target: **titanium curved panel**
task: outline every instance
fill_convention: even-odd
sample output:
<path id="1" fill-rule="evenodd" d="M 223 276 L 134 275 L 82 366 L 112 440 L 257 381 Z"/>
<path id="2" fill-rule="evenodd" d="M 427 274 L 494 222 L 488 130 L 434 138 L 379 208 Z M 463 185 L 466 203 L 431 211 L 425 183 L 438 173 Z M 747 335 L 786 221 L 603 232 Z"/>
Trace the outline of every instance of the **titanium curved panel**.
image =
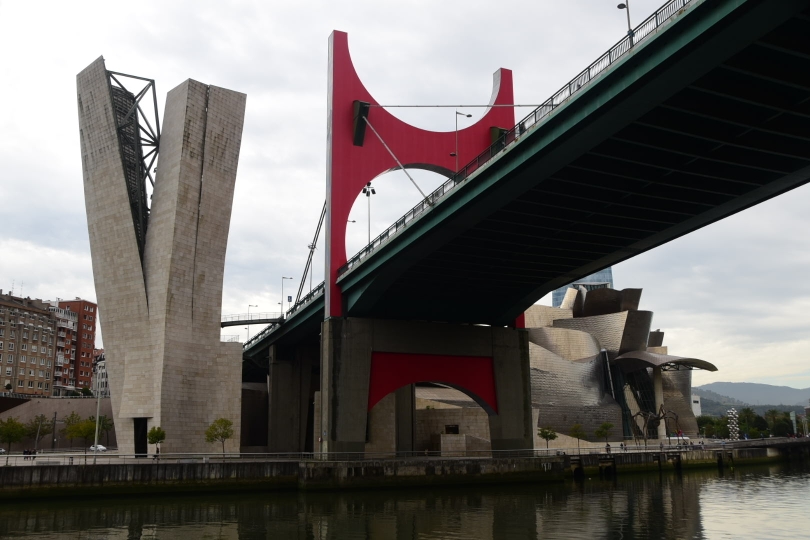
<path id="1" fill-rule="evenodd" d="M 575 423 L 581 424 L 589 439 L 595 439 L 593 432 L 604 422 L 611 422 L 615 426 L 611 438 L 619 441 L 622 435 L 621 407 L 606 390 L 604 380 L 603 362 L 600 356 L 578 362 L 571 362 L 542 347 L 529 342 L 532 407 L 538 410 L 538 427 L 549 427 L 560 433 L 567 434 Z"/>
<path id="2" fill-rule="evenodd" d="M 599 355 L 601 349 L 597 340 L 589 334 L 581 331 L 562 328 L 545 327 L 528 329 L 529 341 L 550 351 L 568 361 L 574 361 Z"/>

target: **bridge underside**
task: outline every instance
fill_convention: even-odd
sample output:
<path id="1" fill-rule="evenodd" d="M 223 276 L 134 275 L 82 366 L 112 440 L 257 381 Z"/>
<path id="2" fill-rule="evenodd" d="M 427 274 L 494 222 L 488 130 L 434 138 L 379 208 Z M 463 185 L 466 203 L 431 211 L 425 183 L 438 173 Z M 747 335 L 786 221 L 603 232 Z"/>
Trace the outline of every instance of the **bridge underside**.
<path id="1" fill-rule="evenodd" d="M 459 322 L 507 324 L 545 294 L 559 286 L 626 259 L 803 184 L 810 178 L 810 12 L 807 1 L 764 2 L 750 1 L 739 7 L 733 2 L 704 2 L 653 39 L 644 42 L 622 63 L 573 97 L 541 126 L 527 134 L 497 161 L 340 279 L 349 315 Z"/>

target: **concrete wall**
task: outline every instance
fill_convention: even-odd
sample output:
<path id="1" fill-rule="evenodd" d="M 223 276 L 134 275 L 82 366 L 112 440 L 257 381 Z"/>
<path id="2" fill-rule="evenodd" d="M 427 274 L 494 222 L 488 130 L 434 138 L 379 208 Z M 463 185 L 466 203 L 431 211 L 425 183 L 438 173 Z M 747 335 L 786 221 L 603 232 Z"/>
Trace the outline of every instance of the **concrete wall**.
<path id="1" fill-rule="evenodd" d="M 15 418 L 24 424 L 42 414 L 51 422 L 55 412 L 58 422 L 75 411 L 83 420 L 96 415 L 97 400 L 88 398 L 35 398 L 0 414 L 0 419 Z M 84 442 L 80 440 L 69 441 L 58 432 L 64 429 L 64 424 L 57 424 L 56 444 L 55 448 L 62 449 L 84 447 Z M 114 429 L 108 435 L 100 434 L 99 439 L 100 444 L 113 448 L 118 447 Z M 112 404 L 110 398 L 101 398 L 100 403 L 100 415 L 112 419 Z M 35 447 L 33 439 L 27 439 L 12 446 L 12 451 L 20 451 L 24 449 L 31 449 Z M 37 446 L 41 449 L 49 449 L 53 447 L 54 435 L 49 435 L 42 438 Z M 7 444 L 2 446 L 7 449 Z"/>
<path id="2" fill-rule="evenodd" d="M 422 409 L 416 410 L 416 431 L 415 450 L 419 453 L 429 450 L 437 450 L 433 447 L 432 438 L 445 433 L 445 425 L 457 425 L 459 429 L 459 434 L 472 436 L 490 441 L 489 416 L 483 409 L 476 407 L 466 407 L 464 408 Z"/>
<path id="3" fill-rule="evenodd" d="M 169 92 L 164 110 L 159 162 L 142 262 L 131 218 L 103 57 L 77 75 L 79 117 L 86 206 L 95 284 L 101 316 L 113 410 L 120 449 L 128 454 L 134 452 L 133 418 L 146 418 L 149 426 L 161 425 L 169 434 L 162 448 L 167 452 L 205 451 L 214 448 L 204 442 L 204 431 L 214 419 L 221 417 L 232 420 L 236 436 L 226 444 L 227 450 L 238 451 L 240 438 L 241 346 L 237 343 L 220 343 L 221 293 L 227 239 L 245 108 L 246 95 L 188 80 Z"/>
<path id="4" fill-rule="evenodd" d="M 494 449 L 530 448 L 532 444 L 531 408 L 529 375 L 528 340 L 526 332 L 512 329 L 459 325 L 349 318 L 326 320 L 322 328 L 322 353 L 319 422 L 321 433 L 327 432 L 320 452 L 364 452 L 366 445 L 365 439 L 371 357 L 373 351 L 399 353 L 489 357 L 493 359 L 494 378 L 499 412 L 489 417 L 490 438 Z"/>

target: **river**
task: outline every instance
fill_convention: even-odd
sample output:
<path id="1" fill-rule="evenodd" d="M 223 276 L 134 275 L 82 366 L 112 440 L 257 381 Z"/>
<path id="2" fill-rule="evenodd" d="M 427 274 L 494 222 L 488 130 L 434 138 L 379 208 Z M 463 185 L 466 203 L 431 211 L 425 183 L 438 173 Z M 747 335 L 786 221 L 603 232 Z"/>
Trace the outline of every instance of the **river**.
<path id="1" fill-rule="evenodd" d="M 469 538 L 499 540 L 526 539 L 614 538 L 697 539 L 749 539 L 810 537 L 810 514 L 807 503 L 810 492 L 810 466 L 780 465 L 743 468 L 722 473 L 715 469 L 663 475 L 624 475 L 611 482 L 594 478 L 551 485 L 470 486 L 461 488 L 414 489 L 328 493 L 268 493 L 103 499 L 68 498 L 45 501 L 7 502 L 0 506 L 0 538 L 75 539 L 341 539 L 443 540 Z"/>

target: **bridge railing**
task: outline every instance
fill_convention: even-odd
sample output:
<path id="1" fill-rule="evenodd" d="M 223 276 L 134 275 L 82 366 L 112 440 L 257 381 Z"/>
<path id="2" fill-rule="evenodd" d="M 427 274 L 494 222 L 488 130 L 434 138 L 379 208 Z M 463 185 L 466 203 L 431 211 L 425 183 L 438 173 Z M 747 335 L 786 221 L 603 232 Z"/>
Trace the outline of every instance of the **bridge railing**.
<path id="1" fill-rule="evenodd" d="M 246 321 L 261 320 L 274 319 L 278 319 L 282 317 L 282 313 L 278 312 L 261 312 L 255 313 L 251 313 L 226 315 L 222 316 L 221 322 Z"/>
<path id="2" fill-rule="evenodd" d="M 286 311 L 286 318 L 288 318 L 311 302 L 318 297 L 323 294 L 324 290 L 325 282 L 322 281 L 299 301 Z M 246 350 L 250 348 L 276 329 L 282 322 L 271 324 L 255 335 L 243 345 L 243 350 Z M 277 318 L 280 318 L 280 314 L 276 314 Z"/>
<path id="3" fill-rule="evenodd" d="M 500 138 L 409 211 L 339 268 L 338 276 L 344 274 L 396 234 L 461 183 L 465 182 L 474 173 L 548 116 L 557 108 L 565 103 L 574 95 L 626 54 L 637 44 L 652 34 L 657 29 L 696 0 L 670 0 L 630 32 L 622 39 L 512 128 L 504 132 Z"/>

